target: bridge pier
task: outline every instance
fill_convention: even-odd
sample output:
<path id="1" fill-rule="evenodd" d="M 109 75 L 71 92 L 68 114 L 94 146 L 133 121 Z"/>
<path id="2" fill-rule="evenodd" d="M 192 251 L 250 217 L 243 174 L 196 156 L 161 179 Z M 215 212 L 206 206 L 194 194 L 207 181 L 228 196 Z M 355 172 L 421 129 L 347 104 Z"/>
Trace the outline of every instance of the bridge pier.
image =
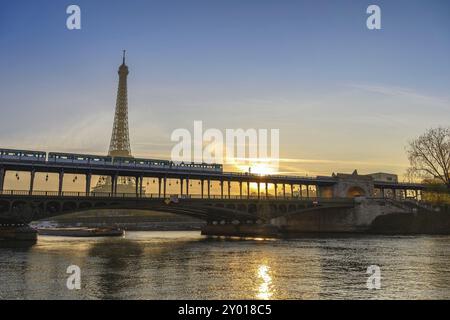
<path id="1" fill-rule="evenodd" d="M 250 183 L 251 182 L 247 181 L 247 199 L 251 198 L 250 197 Z"/>
<path id="2" fill-rule="evenodd" d="M 205 198 L 204 197 L 204 181 L 202 178 L 200 182 L 201 186 L 201 199 Z"/>
<path id="3" fill-rule="evenodd" d="M 242 192 L 242 181 L 239 181 L 239 186 L 240 198 L 241 200 L 243 195 Z"/>
<path id="4" fill-rule="evenodd" d="M 30 173 L 30 179 L 29 194 L 31 195 L 33 194 L 33 190 L 35 177 L 35 172 L 36 174 L 35 170 L 32 170 Z"/>
<path id="5" fill-rule="evenodd" d="M 118 182 L 119 176 L 117 173 L 115 176 L 114 191 L 114 195 L 117 195 L 118 187 Z"/>
<path id="6" fill-rule="evenodd" d="M 258 199 L 260 199 L 260 183 L 258 180 L 257 185 L 257 189 Z"/>
<path id="7" fill-rule="evenodd" d="M 59 174 L 59 178 L 58 191 L 58 195 L 61 195 L 62 193 L 63 183 L 64 175 L 64 171 L 60 171 Z"/>
<path id="8" fill-rule="evenodd" d="M 0 192 L 4 191 L 3 190 L 4 184 L 4 182 L 6 171 L 4 168 L 0 168 Z"/>
<path id="9" fill-rule="evenodd" d="M 163 197 L 166 198 L 167 182 L 167 178 L 165 175 L 163 183 Z"/>
<path id="10" fill-rule="evenodd" d="M 220 180 L 221 195 L 221 199 L 225 198 L 223 197 L 224 193 L 223 186 L 224 181 L 222 180 Z"/>
<path id="11" fill-rule="evenodd" d="M 183 196 L 183 185 L 184 179 L 182 178 L 180 178 L 180 196 Z"/>
<path id="12" fill-rule="evenodd" d="M 228 199 L 231 199 L 231 182 L 229 179 L 227 183 L 228 187 Z"/>
<path id="13" fill-rule="evenodd" d="M 161 198 L 161 182 L 162 178 L 160 177 L 158 177 L 158 198 Z"/>
<path id="14" fill-rule="evenodd" d="M 207 194 L 209 200 L 210 198 L 210 190 L 211 182 L 209 178 L 207 181 Z"/>
<path id="15" fill-rule="evenodd" d="M 189 177 L 187 177 L 186 180 L 186 195 L 189 196 L 189 185 L 190 181 L 189 183 Z"/>
<path id="16" fill-rule="evenodd" d="M 90 192 L 91 182 L 92 175 L 93 174 L 90 173 L 86 174 L 86 181 L 85 190 L 86 196 L 89 196 Z"/>

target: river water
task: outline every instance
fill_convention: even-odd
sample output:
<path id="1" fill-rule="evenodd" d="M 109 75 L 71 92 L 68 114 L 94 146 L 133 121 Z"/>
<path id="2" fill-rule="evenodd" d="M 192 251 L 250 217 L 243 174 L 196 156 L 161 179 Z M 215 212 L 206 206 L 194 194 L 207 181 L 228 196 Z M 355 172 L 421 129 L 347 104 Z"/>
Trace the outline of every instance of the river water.
<path id="1" fill-rule="evenodd" d="M 73 238 L 40 236 L 37 243 L 31 247 L 16 243 L 0 243 L 0 298 L 17 299 L 281 299 L 450 299 L 450 236 L 380 236 L 317 238 L 308 238 L 289 240 L 237 239 L 205 238 L 197 232 L 129 232 L 122 238 Z M 66 268 L 71 265 L 78 265 L 81 271 L 81 290 L 69 290 L 66 285 L 69 275 Z M 378 265 L 381 273 L 380 289 L 368 290 L 367 285 L 367 268 L 371 265 Z"/>

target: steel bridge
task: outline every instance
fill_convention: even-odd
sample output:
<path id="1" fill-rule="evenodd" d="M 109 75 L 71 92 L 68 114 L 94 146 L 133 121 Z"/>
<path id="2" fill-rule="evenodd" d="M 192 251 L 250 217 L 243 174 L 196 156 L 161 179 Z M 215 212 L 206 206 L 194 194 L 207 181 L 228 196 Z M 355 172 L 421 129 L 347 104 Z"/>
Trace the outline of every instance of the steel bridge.
<path id="1" fill-rule="evenodd" d="M 336 196 L 332 191 L 341 183 L 334 177 L 311 177 L 272 175 L 263 175 L 227 172 L 201 172 L 146 168 L 136 168 L 79 164 L 36 163 L 12 160 L 0 160 L 0 218 L 14 219 L 18 221 L 27 222 L 73 212 L 96 209 L 137 209 L 161 211 L 192 216 L 208 221 L 237 221 L 241 223 L 253 223 L 270 219 L 288 213 L 293 213 L 317 206 L 330 207 L 353 207 L 353 199 Z M 415 198 L 424 187 L 418 184 L 393 183 L 373 181 L 374 188 L 378 188 L 384 197 L 386 189 L 393 191 L 394 197 L 405 197 L 408 190 L 415 191 Z M 5 176 L 7 171 L 28 172 L 31 178 L 28 190 L 3 190 Z M 34 177 L 38 173 L 55 173 L 59 175 L 58 191 L 34 191 Z M 86 175 L 86 185 L 85 192 L 68 192 L 63 190 L 64 174 Z M 112 180 L 110 192 L 104 193 L 92 192 L 90 188 L 92 175 L 107 176 Z M 136 192 L 123 194 L 117 192 L 118 177 L 133 177 L 136 182 Z M 158 181 L 158 191 L 155 195 L 143 192 L 143 178 L 152 178 Z M 180 192 L 174 195 L 167 192 L 167 179 L 175 179 L 179 182 Z M 192 194 L 189 190 L 190 181 L 199 180 L 201 187 L 201 194 Z M 220 182 L 220 195 L 211 195 L 211 184 L 214 180 Z M 232 195 L 231 190 L 231 183 L 239 184 L 239 193 Z M 250 184 L 256 185 L 256 193 L 251 195 Z M 273 186 L 274 194 L 269 194 L 268 184 Z M 247 185 L 245 195 L 243 191 L 243 184 Z M 261 192 L 261 185 L 265 185 L 265 192 Z M 295 186 L 301 192 L 293 193 Z M 368 197 L 375 196 L 367 193 Z"/>

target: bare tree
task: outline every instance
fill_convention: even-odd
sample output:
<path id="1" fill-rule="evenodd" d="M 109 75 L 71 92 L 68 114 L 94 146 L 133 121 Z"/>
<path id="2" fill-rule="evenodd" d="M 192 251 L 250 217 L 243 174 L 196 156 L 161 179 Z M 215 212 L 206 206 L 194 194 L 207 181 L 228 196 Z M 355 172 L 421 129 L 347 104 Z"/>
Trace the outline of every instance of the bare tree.
<path id="1" fill-rule="evenodd" d="M 450 170 L 450 127 L 437 127 L 439 128 L 428 129 L 425 133 L 409 143 L 407 150 L 408 157 L 411 167 L 408 169 L 410 173 L 414 173 L 423 178 L 428 179 L 436 179 L 440 181 L 450 188 L 450 178 L 449 174 Z"/>

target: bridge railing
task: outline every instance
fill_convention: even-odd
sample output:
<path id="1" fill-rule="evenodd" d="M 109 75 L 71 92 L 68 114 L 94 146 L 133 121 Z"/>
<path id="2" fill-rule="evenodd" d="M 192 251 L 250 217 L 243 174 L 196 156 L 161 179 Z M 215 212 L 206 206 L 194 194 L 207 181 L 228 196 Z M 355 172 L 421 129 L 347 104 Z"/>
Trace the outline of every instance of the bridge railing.
<path id="1" fill-rule="evenodd" d="M 141 194 L 131 193 L 92 192 L 87 193 L 83 192 L 64 191 L 60 193 L 57 191 L 32 191 L 32 192 L 25 190 L 4 190 L 0 192 L 0 196 L 25 196 L 48 197 L 74 197 L 78 198 L 87 197 L 112 198 L 149 199 L 170 199 L 174 200 L 177 199 L 181 200 L 186 199 L 198 199 L 243 200 L 249 199 L 254 200 L 303 200 L 318 201 L 329 200 L 332 198 L 306 197 L 287 195 L 285 197 L 281 195 L 278 196 L 261 194 L 259 197 L 256 195 L 223 195 L 225 196 L 217 195 L 210 195 L 192 194 L 187 195 L 173 194 L 166 194 L 166 195 L 154 193 L 145 193 Z M 348 201 L 348 198 L 339 198 L 339 200 Z M 338 200 L 335 197 L 333 200 Z"/>

